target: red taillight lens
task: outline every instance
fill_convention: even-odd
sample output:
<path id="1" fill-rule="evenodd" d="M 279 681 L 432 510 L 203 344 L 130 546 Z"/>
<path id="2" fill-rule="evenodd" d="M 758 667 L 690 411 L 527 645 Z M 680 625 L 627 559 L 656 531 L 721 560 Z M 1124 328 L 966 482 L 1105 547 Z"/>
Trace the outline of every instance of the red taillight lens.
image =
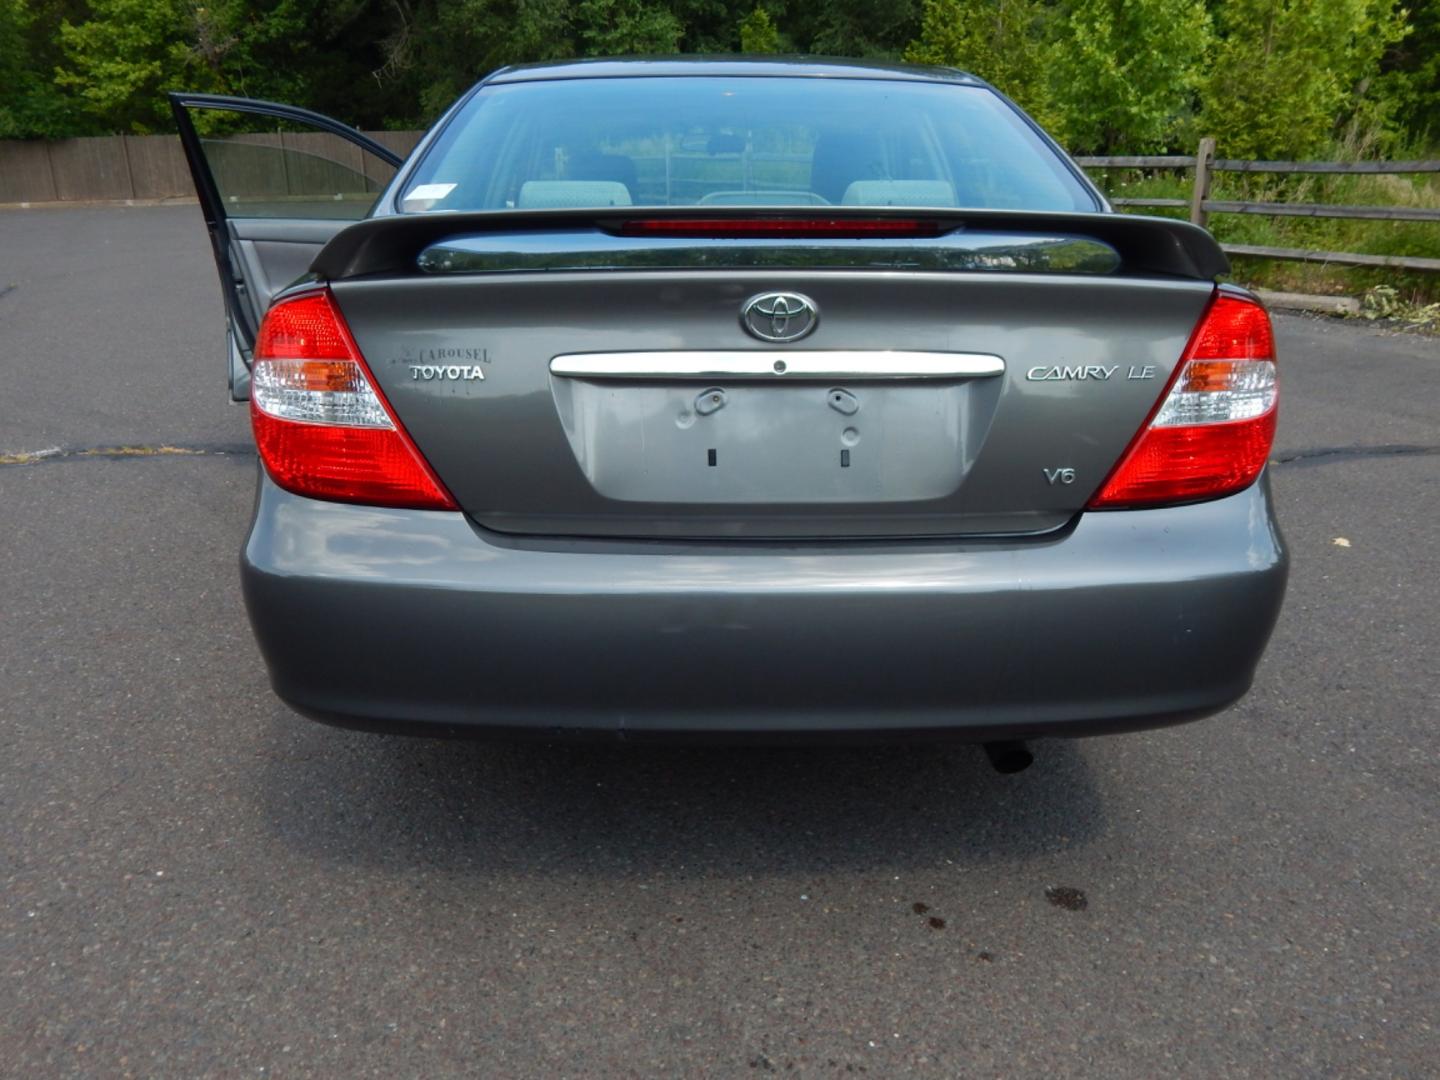
<path id="1" fill-rule="evenodd" d="M 701 218 L 682 217 L 628 220 L 618 230 L 622 236 L 661 236 L 711 238 L 794 238 L 820 237 L 843 238 L 932 237 L 940 235 L 941 227 L 937 222 L 903 218 L 807 218 L 791 217 L 759 218 Z"/>
<path id="2" fill-rule="evenodd" d="M 296 296 L 272 307 L 263 320 L 256 342 L 251 393 L 252 427 L 261 459 L 274 482 L 287 490 L 313 498 L 418 509 L 456 509 L 456 505 L 396 419 L 377 387 L 328 290 Z"/>
<path id="3" fill-rule="evenodd" d="M 1094 509 L 1151 506 L 1208 499 L 1236 492 L 1254 482 L 1268 460 L 1275 433 L 1278 387 L 1272 328 L 1267 314 L 1257 302 L 1222 292 L 1216 296 L 1197 327 L 1159 406 L 1089 505 Z"/>

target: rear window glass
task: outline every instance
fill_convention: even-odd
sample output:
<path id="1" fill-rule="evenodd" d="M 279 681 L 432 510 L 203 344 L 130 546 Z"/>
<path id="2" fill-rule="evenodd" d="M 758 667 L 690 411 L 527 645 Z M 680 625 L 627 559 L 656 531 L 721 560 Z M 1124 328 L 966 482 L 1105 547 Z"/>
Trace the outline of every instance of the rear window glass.
<path id="1" fill-rule="evenodd" d="M 983 87 L 864 79 L 705 76 L 604 78 L 528 82 L 487 86 L 467 103 L 425 155 L 400 197 L 400 210 L 412 212 L 636 206 L 898 206 L 1093 211 L 1097 204 L 1051 149 L 997 96 Z"/>

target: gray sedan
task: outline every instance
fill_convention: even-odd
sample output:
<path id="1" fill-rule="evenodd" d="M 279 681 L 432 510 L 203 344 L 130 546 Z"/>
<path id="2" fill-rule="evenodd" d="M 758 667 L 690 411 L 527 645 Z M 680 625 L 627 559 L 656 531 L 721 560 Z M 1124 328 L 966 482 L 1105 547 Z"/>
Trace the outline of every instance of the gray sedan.
<path id="1" fill-rule="evenodd" d="M 328 117 L 265 102 L 178 93 L 171 97 L 215 249 L 229 322 L 231 395 L 248 402 L 261 463 L 255 516 L 241 561 L 246 603 L 277 694 L 302 713 L 351 727 L 436 734 L 568 733 L 715 738 L 951 737 L 988 743 L 999 766 L 1024 765 L 1023 739 L 1139 729 L 1220 711 L 1246 692 L 1281 605 L 1288 563 L 1264 476 L 1277 418 L 1277 377 L 1270 319 L 1252 294 L 1216 282 L 1228 263 L 1206 231 L 1178 221 L 1117 214 L 1052 140 L 993 87 L 955 70 L 853 64 L 730 60 L 571 62 L 501 70 L 458 100 L 406 159 Z"/>

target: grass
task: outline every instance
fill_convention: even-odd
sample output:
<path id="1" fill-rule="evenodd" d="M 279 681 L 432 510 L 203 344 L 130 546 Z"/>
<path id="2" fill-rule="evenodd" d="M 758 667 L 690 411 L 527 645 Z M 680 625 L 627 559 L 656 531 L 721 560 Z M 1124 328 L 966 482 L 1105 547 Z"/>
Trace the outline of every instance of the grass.
<path id="1" fill-rule="evenodd" d="M 1222 243 L 1385 255 L 1440 258 L 1440 223 L 1310 218 L 1211 213 L 1208 227 Z M 1440 208 L 1440 174 L 1396 175 L 1255 175 L 1216 173 L 1212 184 L 1211 199 L 1233 200 Z M 1421 305 L 1440 301 L 1440 273 L 1403 271 L 1381 268 L 1359 268 L 1234 256 L 1232 279 L 1250 286 L 1306 293 L 1359 295 L 1378 285 L 1393 288 L 1404 303 Z M 1093 179 L 1113 198 L 1190 198 L 1192 179 L 1190 170 L 1090 169 Z M 1135 211 L 1186 218 L 1186 211 L 1134 207 Z"/>

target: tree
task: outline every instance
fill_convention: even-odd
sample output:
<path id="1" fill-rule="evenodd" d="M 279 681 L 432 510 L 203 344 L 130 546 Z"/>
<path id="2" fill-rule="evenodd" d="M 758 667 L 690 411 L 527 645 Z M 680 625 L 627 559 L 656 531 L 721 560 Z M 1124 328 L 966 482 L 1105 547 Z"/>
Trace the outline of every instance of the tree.
<path id="1" fill-rule="evenodd" d="M 1399 127 L 1420 142 L 1440 139 L 1440 0 L 1411 0 L 1408 15 L 1408 35 L 1390 47 L 1382 62 L 1383 74 L 1377 84 L 1377 93 L 1390 103 L 1393 116 Z"/>
<path id="2" fill-rule="evenodd" d="M 186 73 L 233 94 L 305 104 L 362 124 L 375 124 L 398 89 L 384 67 L 387 56 L 382 43 L 399 25 L 395 13 L 405 9 L 369 0 L 213 0 L 194 8 L 193 30 L 188 37 L 190 68 Z"/>
<path id="3" fill-rule="evenodd" d="M 504 65 L 574 56 L 578 52 L 569 0 L 425 0 L 417 5 L 406 27 L 405 47 L 394 57 L 391 67 L 394 75 L 408 74 L 418 87 L 418 110 L 424 123 L 430 121 L 486 73 Z"/>
<path id="4" fill-rule="evenodd" d="M 303 104 L 366 126 L 418 122 L 417 91 L 409 65 L 389 63 L 412 40 L 413 10 L 402 0 L 125 0 L 89 0 L 74 17 L 56 21 L 60 53 L 53 83 L 83 119 L 71 117 L 69 131 L 161 131 L 173 127 L 163 92 L 174 89 L 220 92 Z"/>
<path id="5" fill-rule="evenodd" d="M 925 0 L 919 36 L 906 50 L 905 57 L 910 62 L 958 67 L 986 79 L 1013 99 L 1048 129 L 1058 122 L 1050 76 L 1054 63 L 1054 49 L 1049 30 L 1050 11 L 1041 0 Z"/>
<path id="6" fill-rule="evenodd" d="M 757 6 L 740 22 L 740 47 L 742 53 L 753 54 L 771 54 L 780 52 L 779 33 L 774 23 L 764 8 Z"/>
<path id="7" fill-rule="evenodd" d="M 1384 119 L 1380 101 L 1371 93 L 1382 55 L 1405 36 L 1404 13 L 1396 11 L 1396 0 L 1227 0 L 1217 8 L 1217 23 L 1221 36 L 1211 69 L 1201 84 L 1203 126 L 1214 133 L 1225 156 L 1261 158 L 1297 158 L 1315 154 L 1331 140 L 1341 123 L 1363 114 L 1378 122 Z"/>
<path id="8" fill-rule="evenodd" d="M 99 130 L 145 133 L 169 128 L 168 107 L 162 96 L 165 90 L 182 88 L 190 54 L 187 39 L 194 26 L 194 11 L 182 0 L 90 0 L 91 18 L 77 25 L 65 20 L 58 29 L 63 60 L 54 82 L 71 93 Z"/>
<path id="9" fill-rule="evenodd" d="M 642 54 L 663 54 L 677 52 L 684 30 L 679 20 L 666 8 L 638 0 L 581 0 L 576 9 L 575 21 L 585 54 L 591 56 L 612 56 Z"/>
<path id="10" fill-rule="evenodd" d="M 680 22 L 684 29 L 682 45 L 685 52 L 711 54 L 731 52 L 740 47 L 739 26 L 747 11 L 755 6 L 759 0 L 666 0 L 665 6 Z M 786 0 L 762 0 L 768 15 L 778 19 L 785 11 Z"/>
<path id="11" fill-rule="evenodd" d="M 1203 0 L 1071 0 L 1063 19 L 1055 20 L 1055 42 L 1051 50 L 1052 94 L 1059 125 L 1056 133 L 1073 152 L 1105 153 L 1123 149 L 1132 152 L 1165 149 L 1194 114 L 1195 94 L 1212 41 L 1211 24 Z"/>
<path id="12" fill-rule="evenodd" d="M 25 0 L 0 0 L 0 85 L 6 89 L 0 96 L 0 138 L 18 138 L 66 134 L 64 101 L 50 74 L 56 56 L 52 43 L 58 16 L 51 25 Z"/>
<path id="13" fill-rule="evenodd" d="M 868 58 L 898 58 L 920 30 L 921 5 L 915 0 L 791 0 L 783 11 L 790 34 L 803 51 L 830 56 Z"/>
<path id="14" fill-rule="evenodd" d="M 1142 150 L 1177 145 L 1198 125 L 1219 138 L 1226 155 L 1299 156 L 1320 152 L 1340 132 L 1365 147 L 1380 130 L 1402 130 L 1417 138 L 1440 138 L 1440 0 L 0 0 L 0 138 L 170 130 L 163 91 L 180 87 L 291 101 L 366 126 L 417 126 L 429 121 L 479 78 L 503 65 L 584 55 L 789 50 L 841 56 L 894 58 L 961 67 L 990 80 L 1076 150 Z"/>

